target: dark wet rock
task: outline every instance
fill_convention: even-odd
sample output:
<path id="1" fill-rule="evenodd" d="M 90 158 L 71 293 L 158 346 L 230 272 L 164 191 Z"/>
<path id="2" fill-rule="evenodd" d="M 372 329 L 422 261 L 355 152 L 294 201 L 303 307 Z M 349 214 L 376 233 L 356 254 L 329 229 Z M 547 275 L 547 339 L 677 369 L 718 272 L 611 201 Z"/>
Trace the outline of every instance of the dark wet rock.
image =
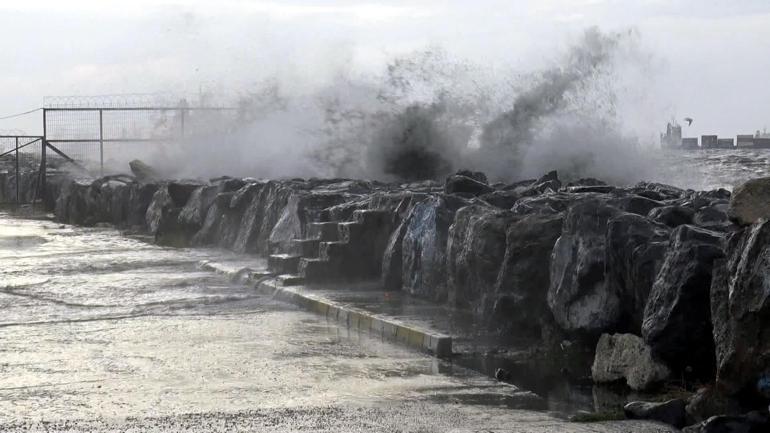
<path id="1" fill-rule="evenodd" d="M 567 332 L 599 336 L 603 332 L 610 332 L 618 321 L 621 301 L 615 292 L 608 289 L 605 276 L 606 258 L 606 231 L 608 221 L 619 214 L 619 210 L 598 199 L 587 199 L 573 206 L 566 215 L 562 234 L 554 246 L 550 267 L 550 287 L 548 293 L 548 304 L 556 322 Z"/>
<path id="2" fill-rule="evenodd" d="M 765 413 L 755 412 L 751 412 L 747 414 L 736 416 L 714 416 L 700 423 L 684 428 L 682 433 L 765 433 L 770 431 L 770 417 Z"/>
<path id="3" fill-rule="evenodd" d="M 166 188 L 171 199 L 176 207 L 183 207 L 187 202 L 194 191 L 201 186 L 201 183 L 194 181 L 175 181 L 173 182 L 169 182 Z"/>
<path id="4" fill-rule="evenodd" d="M 726 245 L 726 259 L 716 266 L 711 292 L 711 311 L 714 341 L 716 346 L 717 382 L 729 394 L 743 392 L 770 399 L 770 393 L 764 390 L 770 368 L 770 296 L 770 222 L 760 222 L 733 234 Z"/>
<path id="5" fill-rule="evenodd" d="M 644 313 L 642 332 L 644 339 L 653 349 L 653 353 L 664 361 L 678 373 L 691 368 L 697 377 L 708 378 L 713 374 L 714 362 L 714 345 L 712 333 L 709 292 L 711 284 L 713 262 L 723 256 L 721 245 L 722 237 L 719 233 L 689 225 L 683 225 L 673 230 L 664 261 L 651 290 Z"/>
<path id="6" fill-rule="evenodd" d="M 155 193 L 159 188 L 159 184 L 149 183 L 134 185 L 131 189 L 130 187 L 127 208 L 128 209 L 126 226 L 131 227 L 145 227 L 146 221 L 146 212 L 150 204 Z"/>
<path id="7" fill-rule="evenodd" d="M 451 304 L 463 307 L 469 307 L 478 312 L 485 294 L 494 292 L 498 275 L 506 250 L 506 231 L 508 226 L 516 217 L 513 213 L 486 206 L 473 205 L 464 207 L 457 212 L 449 233 L 449 238 L 447 244 L 448 272 L 448 297 Z"/>
<path id="8" fill-rule="evenodd" d="M 728 204 L 726 203 L 717 203 L 702 207 L 693 217 L 693 223 L 699 226 L 715 230 L 726 230 L 731 224 L 727 217 Z"/>
<path id="9" fill-rule="evenodd" d="M 582 186 L 597 186 L 606 185 L 606 182 L 599 179 L 588 177 L 590 178 L 581 178 L 570 182 L 566 185 L 567 187 Z"/>
<path id="10" fill-rule="evenodd" d="M 537 214 L 555 214 L 565 212 L 576 199 L 575 195 L 563 193 L 547 193 L 539 196 L 523 198 L 517 201 L 511 209 L 513 213 L 518 215 Z"/>
<path id="11" fill-rule="evenodd" d="M 488 184 L 488 179 L 486 175 L 482 172 L 477 171 L 473 171 L 465 169 L 466 170 L 460 170 L 456 172 L 456 175 L 464 176 L 485 184 Z"/>
<path id="12" fill-rule="evenodd" d="M 381 279 L 384 289 L 390 291 L 401 290 L 403 279 L 403 239 L 405 235 L 409 224 L 406 220 L 409 216 L 415 204 L 427 199 L 425 195 L 408 193 L 402 197 L 400 201 L 393 211 L 394 218 L 394 222 L 396 229 L 390 236 L 383 255 Z"/>
<path id="13" fill-rule="evenodd" d="M 691 397 L 686 407 L 686 411 L 690 419 L 695 422 L 701 422 L 713 416 L 720 415 L 736 415 L 740 413 L 739 407 L 736 401 L 730 399 L 722 392 L 715 387 L 711 386 L 701 388 Z"/>
<path id="14" fill-rule="evenodd" d="M 156 243 L 161 245 L 178 246 L 187 246 L 190 234 L 185 227 L 179 224 L 178 220 L 180 212 L 182 208 L 173 200 L 167 185 L 158 189 L 154 194 L 151 202 L 146 211 L 146 226 L 150 234 L 154 235 Z"/>
<path id="15" fill-rule="evenodd" d="M 521 197 L 520 193 L 512 190 L 499 190 L 501 191 L 496 191 L 479 196 L 479 198 L 492 205 L 501 209 L 510 210 Z"/>
<path id="16" fill-rule="evenodd" d="M 770 218 L 770 177 L 750 180 L 735 188 L 731 197 L 728 212 L 729 219 L 740 225 L 749 225 L 754 223 L 761 219 L 766 219 Z"/>
<path id="17" fill-rule="evenodd" d="M 473 196 L 477 196 L 495 191 L 494 189 L 487 184 L 466 176 L 460 175 L 453 175 L 448 177 L 445 184 L 445 194 L 467 194 Z"/>
<path id="18" fill-rule="evenodd" d="M 209 183 L 212 185 L 219 186 L 223 192 L 230 192 L 238 190 L 247 184 L 255 182 L 254 180 L 237 178 L 233 178 L 228 176 L 224 176 L 222 177 L 210 179 Z"/>
<path id="19" fill-rule="evenodd" d="M 543 319 L 550 315 L 547 302 L 547 294 L 550 283 L 550 256 L 556 241 L 561 234 L 563 219 L 561 214 L 554 215 L 529 215 L 514 219 L 506 226 L 505 253 L 496 281 L 494 293 L 488 294 L 485 304 L 493 306 L 490 325 L 503 331 L 508 334 L 529 335 L 539 337 Z"/>
<path id="20" fill-rule="evenodd" d="M 292 184 L 273 181 L 269 181 L 263 184 L 255 184 L 244 186 L 249 189 L 245 192 L 243 188 L 235 193 L 236 197 L 241 191 L 245 196 L 241 199 L 241 203 L 248 203 L 244 211 L 240 212 L 241 216 L 233 245 L 234 251 L 255 253 L 263 255 L 267 255 L 269 251 L 269 238 L 275 225 L 281 216 L 290 196 L 295 192 Z"/>
<path id="21" fill-rule="evenodd" d="M 731 198 L 731 192 L 725 189 L 721 188 L 720 189 L 701 191 L 696 191 L 688 190 L 684 202 L 688 204 L 697 210 L 703 207 L 719 203 L 727 203 Z"/>
<path id="22" fill-rule="evenodd" d="M 681 428 L 685 426 L 686 422 L 685 401 L 680 399 L 673 399 L 665 402 L 647 402 L 637 401 L 628 403 L 624 407 L 624 412 L 627 418 L 632 419 L 638 419 L 658 421 L 671 425 L 677 428 Z"/>
<path id="23" fill-rule="evenodd" d="M 196 231 L 202 226 L 209 208 L 213 203 L 217 196 L 222 190 L 221 186 L 215 185 L 197 187 L 190 196 L 185 205 L 179 213 L 179 223 L 190 228 L 191 230 Z"/>
<path id="24" fill-rule="evenodd" d="M 617 305 L 620 311 L 614 312 L 616 319 L 615 324 L 617 329 L 640 333 L 646 302 L 658 271 L 662 264 L 669 237 L 669 229 L 665 226 L 655 223 L 644 217 L 635 214 L 623 213 L 609 220 L 607 224 L 606 245 L 606 267 L 607 289 L 614 292 L 620 301 Z"/>
<path id="25" fill-rule="evenodd" d="M 680 188 L 660 183 L 650 182 L 640 182 L 631 189 L 631 192 L 651 198 L 655 200 L 670 200 L 679 199 L 685 196 L 686 191 Z M 655 195 L 650 194 L 655 192 Z"/>
<path id="26" fill-rule="evenodd" d="M 410 294 L 438 301 L 443 301 L 447 299 L 447 278 L 446 265 L 449 228 L 454 219 L 455 212 L 467 203 L 459 198 L 449 196 L 445 197 L 433 196 L 416 203 L 404 221 L 405 230 L 402 240 L 402 289 Z"/>
<path id="27" fill-rule="evenodd" d="M 670 376 L 670 372 L 668 368 L 653 357 L 651 350 L 640 337 L 632 334 L 603 334 L 600 338 L 596 348 L 596 352 L 591 370 L 592 378 L 596 383 L 606 383 L 624 380 L 631 389 L 639 391 L 651 390 Z"/>
<path id="28" fill-rule="evenodd" d="M 525 179 L 527 180 L 522 180 L 511 183 L 506 185 L 501 188 L 503 190 L 519 190 L 527 188 L 537 183 L 537 179 Z"/>
<path id="29" fill-rule="evenodd" d="M 160 181 L 162 178 L 156 170 L 142 161 L 137 159 L 129 162 L 129 166 L 131 171 L 139 182 L 144 183 L 150 183 Z"/>
<path id="30" fill-rule="evenodd" d="M 408 224 L 402 221 L 391 235 L 383 255 L 382 270 L 381 279 L 384 290 L 389 291 L 401 290 L 403 282 L 403 240 L 407 230 Z"/>
<path id="31" fill-rule="evenodd" d="M 627 195 L 613 201 L 613 204 L 618 208 L 627 212 L 639 215 L 646 216 L 654 209 L 666 205 L 659 201 L 638 195 Z"/>
<path id="32" fill-rule="evenodd" d="M 540 195 L 549 192 L 556 192 L 561 188 L 562 184 L 559 179 L 556 171 L 551 171 L 540 178 L 529 184 L 520 186 L 512 190 L 519 194 L 521 197 L 528 197 Z"/>
<path id="33" fill-rule="evenodd" d="M 650 211 L 648 215 L 653 220 L 673 228 L 686 224 L 692 224 L 695 212 L 692 208 L 676 205 L 668 205 L 661 207 L 655 208 Z"/>
<path id="34" fill-rule="evenodd" d="M 89 179 L 73 179 L 63 183 L 58 197 L 56 202 L 55 213 L 58 221 L 79 225 L 85 225 L 89 217 L 89 213 L 88 192 L 93 181 Z"/>
<path id="35" fill-rule="evenodd" d="M 284 206 L 280 216 L 271 230 L 269 238 L 271 253 L 299 253 L 293 240 L 306 238 L 308 232 L 307 228 L 310 223 L 322 221 L 322 212 L 328 208 L 350 200 L 348 195 L 335 189 L 330 191 L 323 189 L 319 191 L 300 191 L 291 195 Z"/>
<path id="36" fill-rule="evenodd" d="M 553 193 L 558 191 L 561 186 L 561 182 L 558 180 L 551 180 L 543 182 L 537 183 L 525 188 L 518 188 L 511 190 L 523 197 L 527 197 L 538 196 L 547 193 Z"/>
<path id="37" fill-rule="evenodd" d="M 535 181 L 536 182 L 533 183 L 538 184 L 546 182 L 559 181 L 558 174 L 557 170 L 553 170 L 546 173 Z"/>

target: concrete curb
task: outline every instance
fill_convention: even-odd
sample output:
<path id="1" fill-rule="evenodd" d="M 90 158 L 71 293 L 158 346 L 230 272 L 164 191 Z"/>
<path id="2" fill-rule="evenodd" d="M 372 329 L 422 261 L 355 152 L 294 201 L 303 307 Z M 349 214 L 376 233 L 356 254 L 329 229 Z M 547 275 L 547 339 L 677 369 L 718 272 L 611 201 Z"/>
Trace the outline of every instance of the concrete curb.
<path id="1" fill-rule="evenodd" d="M 282 287 L 273 280 L 258 281 L 256 286 L 261 292 L 273 295 L 276 299 L 293 304 L 305 310 L 319 314 L 348 328 L 368 332 L 373 335 L 443 358 L 452 357 L 452 337 L 400 322 L 395 319 L 381 316 L 362 310 L 337 303 L 301 290 L 297 287 Z"/>
<path id="2" fill-rule="evenodd" d="M 344 305 L 304 291 L 298 286 L 282 286 L 273 278 L 266 277 L 266 272 L 256 272 L 247 267 L 229 266 L 225 264 L 208 261 L 203 261 L 198 264 L 201 269 L 227 276 L 232 280 L 240 283 L 253 284 L 258 291 L 271 295 L 281 301 L 293 304 L 303 309 L 323 316 L 347 328 L 369 333 L 387 340 L 442 358 L 448 358 L 452 356 L 452 337 L 444 334 L 438 333 L 412 325 L 403 323 L 393 318 L 381 316 L 371 312 Z"/>

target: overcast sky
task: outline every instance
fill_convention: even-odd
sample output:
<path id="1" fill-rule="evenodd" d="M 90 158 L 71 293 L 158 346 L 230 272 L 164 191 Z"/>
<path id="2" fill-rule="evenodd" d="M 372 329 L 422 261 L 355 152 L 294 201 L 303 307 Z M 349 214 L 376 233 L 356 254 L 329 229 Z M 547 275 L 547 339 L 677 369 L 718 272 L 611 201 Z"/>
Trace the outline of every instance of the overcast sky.
<path id="1" fill-rule="evenodd" d="M 0 51 L 3 55 L 0 72 L 0 116 L 41 106 L 44 96 L 163 92 L 195 93 L 201 88 L 211 91 L 232 92 L 252 86 L 267 76 L 278 74 L 297 86 L 321 82 L 343 67 L 365 72 L 378 70 L 389 57 L 429 46 L 442 46 L 452 55 L 489 67 L 505 66 L 527 73 L 553 61 L 585 28 L 595 25 L 606 31 L 633 28 L 639 32 L 642 46 L 652 54 L 649 71 L 635 71 L 648 77 L 636 122 L 656 123 L 654 129 L 663 129 L 669 116 L 693 117 L 696 121 L 686 134 L 717 133 L 730 136 L 770 126 L 770 0 L 721 1 L 715 0 L 578 0 L 370 1 L 146 0 L 116 1 L 94 0 L 0 0 Z M 23 129 L 30 133 L 39 133 L 39 113 L 25 118 L 0 121 L 0 130 Z"/>

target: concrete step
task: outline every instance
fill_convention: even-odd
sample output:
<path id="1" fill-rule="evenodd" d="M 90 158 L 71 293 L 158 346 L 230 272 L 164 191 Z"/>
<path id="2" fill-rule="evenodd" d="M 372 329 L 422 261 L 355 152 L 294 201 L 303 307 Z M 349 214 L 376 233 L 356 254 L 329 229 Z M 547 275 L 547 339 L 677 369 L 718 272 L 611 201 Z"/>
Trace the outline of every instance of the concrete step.
<path id="1" fill-rule="evenodd" d="M 377 225 L 377 226 L 389 223 L 393 215 L 391 211 L 363 209 L 365 210 L 356 210 L 353 214 L 353 221 L 365 225 Z"/>
<path id="2" fill-rule="evenodd" d="M 348 242 L 338 241 L 332 242 L 321 242 L 319 248 L 319 258 L 326 261 L 334 261 L 338 262 L 344 261 L 349 254 L 349 246 Z"/>
<path id="3" fill-rule="evenodd" d="M 304 282 L 304 278 L 296 274 L 282 274 L 275 278 L 278 284 L 285 287 L 302 285 Z"/>
<path id="4" fill-rule="evenodd" d="M 308 231 L 308 238 L 316 238 L 322 241 L 334 241 L 338 240 L 338 222 L 313 222 L 315 223 L 310 223 Z"/>
<path id="5" fill-rule="evenodd" d="M 285 254 L 273 254 L 268 257 L 268 268 L 272 273 L 279 274 L 293 274 L 297 272 L 300 257 L 299 255 Z"/>
<path id="6" fill-rule="evenodd" d="M 304 278 L 306 282 L 324 282 L 333 280 L 339 277 L 338 266 L 336 266 L 335 262 L 318 258 L 301 258 L 299 266 L 299 275 Z"/>
<path id="7" fill-rule="evenodd" d="M 343 222 L 338 224 L 338 240 L 342 242 L 357 242 L 362 239 L 366 231 L 366 225 L 357 222 L 352 221 L 348 222 Z"/>
<path id="8" fill-rule="evenodd" d="M 315 238 L 310 238 L 308 239 L 296 239 L 293 241 L 302 257 L 314 258 L 319 257 L 319 246 L 322 240 Z"/>

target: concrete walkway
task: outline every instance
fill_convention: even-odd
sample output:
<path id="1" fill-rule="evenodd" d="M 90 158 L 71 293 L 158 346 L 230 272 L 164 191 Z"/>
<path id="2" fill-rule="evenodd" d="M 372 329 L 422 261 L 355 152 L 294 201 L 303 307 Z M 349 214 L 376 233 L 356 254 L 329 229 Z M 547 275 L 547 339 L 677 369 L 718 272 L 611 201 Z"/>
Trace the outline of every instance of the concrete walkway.
<path id="1" fill-rule="evenodd" d="M 475 353 L 485 353 L 500 346 L 502 342 L 498 337 L 485 331 L 470 312 L 457 309 L 416 298 L 402 292 L 382 290 L 379 282 L 342 283 L 303 285 L 265 272 L 264 262 L 260 260 L 239 260 L 234 262 L 216 263 L 208 262 L 200 264 L 203 268 L 229 276 L 235 280 L 251 285 L 282 300 L 322 315 L 352 329 L 358 329 L 420 349 L 439 357 Z"/>

